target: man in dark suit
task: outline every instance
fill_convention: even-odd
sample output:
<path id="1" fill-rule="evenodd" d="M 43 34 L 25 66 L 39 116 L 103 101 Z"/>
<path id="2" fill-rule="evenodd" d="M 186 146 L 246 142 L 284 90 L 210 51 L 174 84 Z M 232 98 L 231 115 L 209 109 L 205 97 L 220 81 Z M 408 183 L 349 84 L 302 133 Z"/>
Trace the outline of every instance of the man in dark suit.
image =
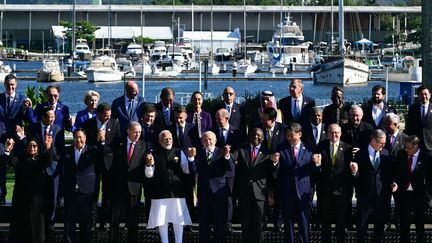
<path id="1" fill-rule="evenodd" d="M 399 127 L 400 121 L 399 116 L 393 113 L 387 113 L 382 122 L 385 129 L 387 140 L 386 138 L 386 142 L 385 149 L 389 151 L 389 153 L 392 158 L 392 159 L 396 159 L 396 157 L 399 151 L 404 149 L 405 140 L 408 136 L 400 130 L 399 131 Z"/>
<path id="2" fill-rule="evenodd" d="M 260 117 L 261 119 L 261 124 L 259 128 L 263 131 L 264 137 L 262 145 L 266 147 L 266 151 L 269 153 L 273 153 L 278 151 L 280 145 L 286 142 L 285 130 L 286 131 L 285 125 L 276 121 L 277 117 L 277 111 L 272 107 L 266 107 L 263 111 Z M 269 186 L 267 192 L 268 201 L 268 205 L 267 213 L 268 221 L 274 225 L 273 230 L 277 232 L 281 231 L 282 217 L 281 207 L 279 197 L 279 192 L 276 181 L 274 177 L 269 177 L 268 182 Z"/>
<path id="3" fill-rule="evenodd" d="M 52 145 L 53 161 L 50 166 L 46 169 L 48 180 L 52 183 L 51 185 L 52 187 L 50 191 L 51 195 L 50 196 L 49 209 L 51 214 L 49 220 L 50 225 L 54 224 L 55 215 L 58 199 L 58 195 L 61 187 L 60 182 L 60 176 L 62 176 L 63 166 L 61 163 L 60 159 L 63 153 L 64 148 L 65 144 L 64 137 L 64 133 L 60 126 L 55 124 L 55 115 L 54 110 L 50 107 L 45 107 L 40 110 L 41 118 L 40 122 L 34 123 L 29 126 L 28 131 L 26 136 L 30 138 L 34 138 L 38 140 L 44 150 L 43 145 L 48 135 L 52 137 Z M 23 137 L 23 133 L 22 129 L 18 129 L 22 135 L 18 136 Z"/>
<path id="4" fill-rule="evenodd" d="M 10 74 L 5 77 L 4 84 L 5 88 L 5 92 L 0 94 L 0 121 L 5 126 L 6 132 L 2 137 L 0 142 L 4 143 L 6 140 L 6 138 L 12 138 L 16 139 L 16 126 L 22 127 L 24 121 L 31 122 L 32 120 L 32 112 L 33 114 L 32 104 L 31 100 L 22 95 L 16 93 L 17 84 L 16 77 L 12 74 Z M 5 198 L 7 193 L 6 182 L 6 167 L 0 167 L 0 205 L 5 203 Z"/>
<path id="5" fill-rule="evenodd" d="M 419 101 L 409 106 L 405 129 L 405 133 L 410 136 L 411 135 L 416 135 L 422 142 L 423 147 L 427 149 L 428 151 L 432 151 L 432 119 L 430 102 L 431 94 L 429 89 L 425 86 L 421 86 L 417 89 L 417 93 Z"/>
<path id="6" fill-rule="evenodd" d="M 100 221 L 100 229 L 105 230 L 107 226 L 106 224 L 110 219 L 111 216 L 110 211 L 110 195 L 111 191 L 110 187 L 111 179 L 110 175 L 113 162 L 114 151 L 119 145 L 121 135 L 119 123 L 117 119 L 111 118 L 111 106 L 107 103 L 100 103 L 96 109 L 96 117 L 86 120 L 83 124 L 83 128 L 86 133 L 86 143 L 90 146 L 96 147 L 97 151 L 95 166 L 96 179 L 95 192 L 93 196 L 92 226 L 94 226 L 96 219 L 97 201 L 98 203 L 99 195 L 100 182 L 102 178 L 102 199 Z"/>
<path id="7" fill-rule="evenodd" d="M 287 125 L 287 124 L 295 122 L 299 123 L 302 125 L 308 123 L 308 117 L 310 113 L 311 108 L 315 106 L 315 102 L 314 99 L 308 97 L 303 95 L 303 85 L 304 87 L 303 81 L 298 79 L 294 79 L 290 84 L 289 89 L 291 95 L 281 99 L 279 105 L 281 109 L 283 117 L 283 123 Z"/>
<path id="8" fill-rule="evenodd" d="M 387 105 L 384 101 L 385 100 L 386 90 L 384 86 L 380 85 L 377 85 L 372 88 L 372 97 L 371 102 L 369 102 L 363 107 L 364 115 L 363 120 L 368 123 L 372 125 L 374 130 L 379 128 L 383 130 L 384 126 L 382 121 L 386 114 L 391 113 L 397 114 L 397 112 L 395 108 Z"/>
<path id="9" fill-rule="evenodd" d="M 6 172 L 7 170 L 6 163 L 4 163 L 0 162 L 0 173 L 4 173 L 0 175 L 0 184 L 1 182 L 0 191 L 0 206 L 4 205 L 6 204 L 6 200 L 5 197 L 7 193 L 6 186 Z M 6 141 L 6 128 L 3 122 L 1 120 L 0 122 L 0 141 Z M 2 142 L 0 142 L 0 152 L 4 150 L 4 143 Z"/>
<path id="10" fill-rule="evenodd" d="M 174 102 L 175 93 L 173 89 L 169 87 L 166 87 L 161 90 L 160 98 L 160 102 L 155 104 L 156 109 L 157 111 L 156 124 L 162 129 L 166 129 L 173 124 L 174 124 L 174 107 L 179 106 L 179 104 Z"/>
<path id="11" fill-rule="evenodd" d="M 396 189 L 395 196 L 396 206 L 400 219 L 400 242 L 409 243 L 410 239 L 411 212 L 414 214 L 414 221 L 416 229 L 417 238 L 417 242 L 422 243 L 426 242 L 424 225 L 425 221 L 424 218 L 428 200 L 427 195 L 430 195 L 431 191 L 431 163 L 432 159 L 424 149 L 420 148 L 421 143 L 418 137 L 414 135 L 405 139 L 405 149 L 399 151 L 396 161 L 395 183 L 393 185 Z"/>
<path id="12" fill-rule="evenodd" d="M 311 151 L 315 152 L 317 148 L 318 143 L 327 139 L 326 132 L 326 124 L 323 124 L 322 119 L 322 113 L 321 109 L 317 107 L 313 107 L 309 116 L 310 122 L 306 124 L 303 128 L 303 130 L 302 135 L 303 133 L 302 140 L 307 148 L 308 147 Z"/>
<path id="13" fill-rule="evenodd" d="M 138 239 L 138 228 L 139 206 L 141 195 L 142 184 L 144 177 L 144 167 L 146 156 L 146 143 L 139 139 L 141 135 L 141 126 L 136 120 L 129 123 L 127 130 L 128 137 L 119 145 L 114 154 L 112 169 L 112 183 L 111 204 L 112 202 L 112 220 L 110 226 L 110 242 L 114 243 L 119 241 L 119 226 L 122 206 L 126 204 L 127 225 L 128 229 L 127 234 L 127 243 L 136 243 Z"/>
<path id="14" fill-rule="evenodd" d="M 340 213 L 346 211 L 346 200 L 349 195 L 350 177 L 351 176 L 350 163 L 352 156 L 351 146 L 341 141 L 340 142 L 341 132 L 341 128 L 338 124 L 334 123 L 328 126 L 328 135 L 329 139 L 320 142 L 317 148 L 317 152 L 321 154 L 322 158 L 321 163 L 321 171 L 315 175 L 316 180 L 317 198 L 318 213 L 321 225 L 321 235 L 323 243 L 331 243 L 331 225 L 334 219 L 336 224 L 336 238 L 338 243 L 345 243 L 345 222 L 346 218 L 344 213 Z"/>
<path id="15" fill-rule="evenodd" d="M 340 125 L 341 126 L 346 123 L 348 123 L 349 117 L 349 111 L 350 107 L 344 101 L 344 97 L 343 95 L 344 91 L 342 87 L 336 86 L 332 88 L 331 95 L 332 104 L 329 105 L 324 108 L 323 113 L 323 123 L 326 124 L 330 124 L 335 123 Z"/>
<path id="16" fill-rule="evenodd" d="M 229 123 L 230 125 L 243 131 L 244 127 L 241 123 L 242 118 L 241 107 L 235 100 L 236 94 L 233 88 L 229 86 L 224 89 L 222 94 L 223 98 L 223 101 L 215 104 L 212 111 L 213 124 L 217 124 L 216 123 L 215 115 L 218 110 L 222 109 L 222 108 L 227 110 L 229 114 Z"/>
<path id="17" fill-rule="evenodd" d="M 270 156 L 266 152 L 266 146 L 262 144 L 264 137 L 263 131 L 259 128 L 253 128 L 249 136 L 249 143 L 244 144 L 236 151 L 232 155 L 236 163 L 234 193 L 238 199 L 239 203 L 240 216 L 241 222 L 243 243 L 253 242 L 258 243 L 264 242 L 265 210 L 265 205 L 267 194 L 266 190 L 268 186 L 267 180 L 277 168 L 275 163 L 270 160 Z M 276 161 L 275 156 L 271 157 Z"/>
<path id="18" fill-rule="evenodd" d="M 385 214 L 390 206 L 389 201 L 392 191 L 396 187 L 392 187 L 393 175 L 393 168 L 391 159 L 387 150 L 384 149 L 386 138 L 384 131 L 378 129 L 372 133 L 369 145 L 365 148 L 361 149 L 350 164 L 351 171 L 355 178 L 356 187 L 357 207 L 359 215 L 359 221 L 357 227 L 357 242 L 364 243 L 367 234 L 368 224 L 372 215 L 374 215 L 374 227 L 373 242 L 382 242 L 384 232 Z"/>
<path id="19" fill-rule="evenodd" d="M 59 101 L 60 91 L 60 87 L 56 86 L 48 86 L 46 89 L 46 93 L 48 101 L 37 105 L 34 111 L 33 118 L 33 123 L 37 122 L 41 120 L 44 107 L 51 107 L 54 111 L 55 119 L 54 124 L 58 125 L 62 130 L 71 131 L 72 126 L 74 122 L 69 113 L 69 107 L 63 104 Z"/>
<path id="20" fill-rule="evenodd" d="M 363 111 L 361 107 L 354 104 L 350 109 L 349 114 L 350 118 L 348 123 L 341 126 L 342 130 L 342 135 L 341 140 L 347 143 L 353 147 L 353 153 L 357 152 L 359 148 L 367 147 L 370 140 L 370 136 L 373 130 L 372 126 L 368 123 L 362 120 L 363 118 Z"/>
<path id="21" fill-rule="evenodd" d="M 304 243 L 309 242 L 309 214 L 311 195 L 310 175 L 319 171 L 321 163 L 321 154 L 313 154 L 308 150 L 301 141 L 302 131 L 302 126 L 298 123 L 292 123 L 287 126 L 286 137 L 287 143 L 283 146 L 279 156 L 278 186 L 280 190 L 280 194 L 285 222 L 284 242 L 289 243 L 294 243 L 294 222 L 297 218 L 299 227 L 298 229 L 300 242 Z"/>
<path id="22" fill-rule="evenodd" d="M 73 146 L 66 147 L 66 150 L 61 159 L 64 166 L 64 178 L 63 178 L 65 197 L 65 226 L 64 228 L 65 238 L 67 242 L 77 242 L 76 231 L 76 223 L 79 223 L 80 241 L 78 242 L 87 243 L 92 243 L 91 230 L 92 195 L 94 194 L 96 178 L 94 165 L 96 158 L 96 150 L 92 147 L 86 145 L 86 136 L 84 131 L 81 127 L 74 131 L 74 137 Z"/>
<path id="23" fill-rule="evenodd" d="M 141 139 L 143 139 L 147 145 L 147 149 L 150 150 L 158 143 L 158 138 L 160 131 L 161 133 L 161 129 L 160 127 L 156 125 L 155 121 L 156 117 L 156 112 L 157 112 L 155 107 L 154 104 L 147 104 L 143 106 L 143 109 L 141 113 L 140 123 L 142 128 L 142 135 Z"/>
<path id="24" fill-rule="evenodd" d="M 229 120 L 229 112 L 224 108 L 218 110 L 215 114 L 216 125 L 213 129 L 213 131 L 216 135 L 216 139 L 217 141 L 216 145 L 218 148 L 222 148 L 226 145 L 229 145 L 231 147 L 231 151 L 236 151 L 240 144 L 246 141 L 245 137 L 239 129 L 230 125 Z M 228 198 L 228 213 L 227 220 L 228 230 L 231 231 L 233 213 L 235 202 L 232 194 L 234 185 L 235 169 L 226 173 L 226 177 L 228 185 L 230 190 L 230 194 Z"/>
<path id="25" fill-rule="evenodd" d="M 212 131 L 207 131 L 202 134 L 201 140 L 204 148 L 197 154 L 195 149 L 192 148 L 188 150 L 188 157 L 193 159 L 189 164 L 191 174 L 198 173 L 198 192 L 199 214 L 199 243 L 215 242 L 220 243 L 225 242 L 225 229 L 227 221 L 227 203 L 229 192 L 229 188 L 227 183 L 225 174 L 229 171 L 234 169 L 234 162 L 230 155 L 230 148 L 227 144 L 223 149 L 216 148 L 216 136 Z M 213 241 L 210 241 L 210 225 L 214 225 L 214 236 Z"/>
<path id="26" fill-rule="evenodd" d="M 128 124 L 132 121 L 138 121 L 141 116 L 140 112 L 142 111 L 142 107 L 145 103 L 143 97 L 139 96 L 139 91 L 138 84 L 134 81 L 127 81 L 125 85 L 125 94 L 117 98 L 113 101 L 111 106 L 112 112 L 112 117 L 119 120 L 120 127 L 122 136 L 125 137 L 127 136 L 127 132 L 126 132 Z"/>

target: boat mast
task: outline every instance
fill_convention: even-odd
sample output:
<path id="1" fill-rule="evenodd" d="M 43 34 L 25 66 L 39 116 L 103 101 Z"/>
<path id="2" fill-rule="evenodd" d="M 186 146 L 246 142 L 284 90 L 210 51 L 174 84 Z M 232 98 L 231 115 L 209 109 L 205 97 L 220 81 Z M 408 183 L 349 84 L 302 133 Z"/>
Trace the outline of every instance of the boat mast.
<path id="1" fill-rule="evenodd" d="M 247 38 L 246 34 L 247 36 L 246 29 L 246 0 L 244 0 L 244 12 L 243 16 L 244 26 L 244 59 L 246 63 L 247 57 Z"/>
<path id="2" fill-rule="evenodd" d="M 211 43 L 210 58 L 211 63 L 213 63 L 213 0 L 211 0 L 211 18 L 210 22 L 211 28 Z"/>
<path id="3" fill-rule="evenodd" d="M 76 37 L 75 39 L 76 20 L 76 0 L 73 0 L 72 20 L 72 32 L 71 49 L 71 54 L 75 51 L 76 42 L 75 41 Z M 73 62 L 73 57 L 74 55 L 72 54 L 72 60 Z M 63 48 L 64 50 L 64 47 Z"/>
<path id="4" fill-rule="evenodd" d="M 339 47 L 340 55 L 343 57 L 345 53 L 344 36 L 344 15 L 343 0 L 339 0 Z"/>
<path id="5" fill-rule="evenodd" d="M 334 19 L 333 4 L 333 0 L 331 0 L 331 31 L 330 48 L 331 53 L 333 50 L 334 33 Z"/>

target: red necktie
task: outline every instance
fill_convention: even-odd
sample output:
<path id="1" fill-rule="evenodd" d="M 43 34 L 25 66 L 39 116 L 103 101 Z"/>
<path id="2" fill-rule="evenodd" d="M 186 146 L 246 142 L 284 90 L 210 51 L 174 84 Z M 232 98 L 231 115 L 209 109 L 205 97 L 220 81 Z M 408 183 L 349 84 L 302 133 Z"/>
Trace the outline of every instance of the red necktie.
<path id="1" fill-rule="evenodd" d="M 128 154 L 128 164 L 130 164 L 131 158 L 132 158 L 135 144 L 133 143 L 131 143 L 130 146 Z"/>
<path id="2" fill-rule="evenodd" d="M 253 161 L 255 160 L 256 156 L 256 147 L 253 147 L 253 149 L 251 155 L 251 161 L 252 163 L 251 164 L 253 165 Z"/>
<path id="3" fill-rule="evenodd" d="M 408 160 L 408 167 L 409 177 L 407 183 L 407 187 L 409 187 L 411 178 L 412 168 L 413 158 L 411 155 Z"/>

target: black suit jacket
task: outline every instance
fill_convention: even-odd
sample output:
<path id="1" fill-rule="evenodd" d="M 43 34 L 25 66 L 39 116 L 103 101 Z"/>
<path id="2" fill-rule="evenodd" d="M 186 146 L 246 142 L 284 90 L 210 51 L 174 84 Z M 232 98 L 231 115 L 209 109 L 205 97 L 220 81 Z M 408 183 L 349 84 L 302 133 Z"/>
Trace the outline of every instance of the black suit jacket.
<path id="1" fill-rule="evenodd" d="M 382 118 L 379 123 L 380 124 L 376 125 L 374 120 L 372 116 L 373 104 L 369 102 L 366 106 L 362 107 L 364 115 L 362 120 L 372 125 L 373 129 L 379 129 L 384 130 L 384 127 L 383 120 Z M 397 112 L 395 108 L 387 105 L 387 104 L 384 103 L 383 111 L 382 113 L 382 117 L 383 119 L 386 115 L 388 113 L 392 113 L 397 114 Z"/>
<path id="2" fill-rule="evenodd" d="M 281 99 L 278 107 L 281 109 L 283 117 L 283 123 L 287 125 L 287 124 L 295 122 L 299 123 L 302 125 L 308 124 L 309 120 L 309 115 L 311 111 L 311 110 L 315 105 L 315 100 L 311 98 L 303 95 L 303 101 L 302 106 L 301 113 L 298 119 L 296 120 L 295 120 L 291 111 L 291 108 L 293 104 L 291 104 L 291 96 L 286 97 Z"/>
<path id="3" fill-rule="evenodd" d="M 342 133 L 341 138 L 341 140 L 349 144 L 354 147 L 358 147 L 361 148 L 366 147 L 368 146 L 373 129 L 371 125 L 370 124 L 363 121 L 361 121 L 361 122 L 357 128 L 356 128 L 350 123 L 344 124 L 341 128 Z"/>
<path id="4" fill-rule="evenodd" d="M 74 145 L 73 145 L 66 148 L 61 160 L 64 166 L 64 175 L 63 180 L 64 190 L 64 194 L 66 198 L 74 194 L 75 189 L 78 189 L 82 193 L 94 193 L 95 187 L 96 175 L 94 165 L 96 153 L 96 148 L 85 145 L 82 151 L 77 165 L 75 161 L 75 156 Z"/>
<path id="5" fill-rule="evenodd" d="M 245 142 L 246 142 L 246 137 L 239 129 L 229 125 L 229 129 L 227 135 L 226 140 L 225 142 L 223 137 L 221 137 L 221 133 L 220 128 L 216 126 L 212 130 L 215 134 L 217 139 L 216 146 L 220 148 L 224 147 L 226 145 L 230 145 L 231 147 L 231 151 L 233 151 L 237 150 L 240 145 Z"/>
<path id="6" fill-rule="evenodd" d="M 109 171 L 112 165 L 113 161 L 114 151 L 118 146 L 120 142 L 121 135 L 119 123 L 117 119 L 113 118 L 109 119 L 106 125 L 105 132 L 106 130 L 105 141 L 104 143 L 97 141 L 98 128 L 97 125 L 97 117 L 84 121 L 83 128 L 86 133 L 86 143 L 91 146 L 95 146 L 98 151 L 97 157 L 98 161 L 97 167 L 104 166 L 105 170 Z"/>
<path id="7" fill-rule="evenodd" d="M 147 148 L 148 151 L 152 150 L 158 143 L 159 133 L 162 131 L 161 128 L 155 125 L 154 124 L 150 126 L 146 126 L 141 123 L 140 122 L 142 129 L 141 138 L 144 142 L 145 141 Z"/>
<path id="8" fill-rule="evenodd" d="M 355 156 L 355 160 L 358 164 L 358 171 L 355 182 L 356 184 L 356 195 L 358 202 L 358 207 L 372 207 L 377 200 L 383 201 L 391 196 L 391 184 L 393 181 L 393 173 L 394 169 L 392 161 L 387 150 L 383 149 L 380 153 L 380 164 L 377 170 L 375 170 L 369 157 L 367 146 L 358 152 L 358 155 Z"/>
<path id="9" fill-rule="evenodd" d="M 302 130 L 302 140 L 306 147 L 307 147 L 313 152 L 315 152 L 317 148 L 318 144 L 315 141 L 312 125 L 309 123 L 304 126 Z M 322 124 L 322 126 L 318 143 L 327 139 L 327 132 L 326 134 L 327 126 L 324 124 Z"/>
<path id="10" fill-rule="evenodd" d="M 329 125 L 333 123 L 340 124 L 338 125 L 342 126 L 342 124 L 348 123 L 349 117 L 349 112 L 350 106 L 344 104 L 344 106 L 340 109 L 339 114 L 339 120 L 337 120 L 337 110 L 339 109 L 335 104 L 331 104 L 327 106 L 326 106 L 323 111 L 323 123 Z"/>
<path id="11" fill-rule="evenodd" d="M 331 144 L 329 140 L 324 141 L 320 142 L 317 148 L 317 152 L 321 154 L 322 157 L 321 162 L 321 171 L 316 175 L 317 183 L 316 182 L 317 190 L 317 194 L 318 198 L 323 197 L 329 197 L 332 195 L 343 196 L 347 196 L 351 185 L 351 175 L 350 164 L 352 156 L 352 150 L 351 146 L 341 141 L 340 140 L 336 155 L 336 160 L 334 166 L 332 163 L 332 155 L 330 149 Z"/>
<path id="12" fill-rule="evenodd" d="M 264 134 L 264 139 L 261 145 L 266 147 L 269 153 L 273 153 L 279 150 L 280 145 L 285 143 L 286 141 L 286 135 L 285 137 L 286 131 L 286 125 L 275 121 L 275 125 L 272 136 L 271 148 L 269 150 L 268 146 L 268 142 L 267 133 L 266 129 L 261 126 L 259 128 L 263 130 Z"/>
<path id="13" fill-rule="evenodd" d="M 406 134 L 399 130 L 392 147 L 390 144 L 388 133 L 386 142 L 385 147 L 389 152 L 393 159 L 395 159 L 396 158 L 398 153 L 400 150 L 404 150 L 405 139 L 408 137 Z"/>
<path id="14" fill-rule="evenodd" d="M 190 123 L 186 123 L 185 126 L 184 130 L 183 139 L 180 140 L 177 134 L 177 128 L 176 124 L 171 125 L 168 129 L 172 134 L 173 138 L 173 147 L 179 148 L 185 152 L 190 147 L 196 147 L 198 151 L 201 149 L 201 143 L 194 125 Z"/>
<path id="15" fill-rule="evenodd" d="M 432 150 L 432 113 L 431 115 L 432 104 L 429 104 L 429 109 L 428 116 L 424 124 L 421 118 L 421 103 L 416 103 L 409 106 L 407 119 L 406 122 L 405 130 L 404 132 L 408 135 L 417 135 L 422 141 L 424 145 L 427 150 Z"/>
<path id="16" fill-rule="evenodd" d="M 112 174 L 112 200 L 116 202 L 122 202 L 124 198 L 130 195 L 139 196 L 140 191 L 144 178 L 144 169 L 146 153 L 146 144 L 141 140 L 137 140 L 132 157 L 130 163 L 128 163 L 127 158 L 128 154 L 127 147 L 127 139 L 123 139 L 123 140 L 120 144 L 115 151 L 113 163 L 112 168 L 113 173 Z"/>
<path id="17" fill-rule="evenodd" d="M 161 128 L 162 129 L 166 129 L 171 125 L 175 124 L 174 119 L 174 107 L 180 106 L 179 105 L 179 104 L 174 102 L 171 106 L 170 113 L 170 118 L 171 124 L 168 124 L 166 123 L 163 111 L 163 106 L 161 102 L 159 102 L 154 104 L 156 109 L 156 116 L 154 124 L 155 124 Z"/>
<path id="18" fill-rule="evenodd" d="M 412 172 L 410 173 L 408 169 L 408 156 L 405 150 L 400 150 L 398 154 L 395 162 L 396 166 L 394 178 L 398 186 L 397 193 L 404 191 L 406 191 L 408 187 L 408 183 L 410 183 L 414 190 L 421 193 L 431 192 L 431 177 L 432 173 L 431 170 L 432 158 L 427 153 L 424 149 L 420 149 L 419 156 L 417 160 L 416 166 Z"/>
<path id="19" fill-rule="evenodd" d="M 242 118 L 242 114 L 241 105 L 235 102 L 234 102 L 231 108 L 231 112 L 229 120 L 230 126 L 232 126 L 234 127 L 242 130 L 243 129 L 243 125 L 241 123 Z M 215 120 L 215 113 L 220 109 L 225 109 L 225 103 L 223 102 L 219 102 L 213 107 L 211 115 L 212 115 L 213 124 L 217 124 Z"/>
<path id="20" fill-rule="evenodd" d="M 234 187 L 234 194 L 237 195 L 240 200 L 250 200 L 250 189 L 252 189 L 255 199 L 261 201 L 265 201 L 266 197 L 266 191 L 268 186 L 268 182 L 267 180 L 277 169 L 269 159 L 269 155 L 267 155 L 265 146 L 261 145 L 260 149 L 253 162 L 251 160 L 251 146 L 249 143 L 245 143 L 236 151 L 232 155 L 236 161 Z"/>
<path id="21" fill-rule="evenodd" d="M 54 124 L 50 126 L 49 132 L 49 136 L 52 136 L 53 139 L 52 144 L 52 151 L 53 161 L 59 161 L 63 153 L 64 148 L 65 144 L 64 137 L 64 133 L 62 129 L 57 125 Z M 39 141 L 38 142 L 41 148 L 41 150 L 44 150 L 44 141 L 42 133 L 42 126 L 40 122 L 36 123 L 32 124 L 29 126 L 26 138 L 34 138 Z"/>

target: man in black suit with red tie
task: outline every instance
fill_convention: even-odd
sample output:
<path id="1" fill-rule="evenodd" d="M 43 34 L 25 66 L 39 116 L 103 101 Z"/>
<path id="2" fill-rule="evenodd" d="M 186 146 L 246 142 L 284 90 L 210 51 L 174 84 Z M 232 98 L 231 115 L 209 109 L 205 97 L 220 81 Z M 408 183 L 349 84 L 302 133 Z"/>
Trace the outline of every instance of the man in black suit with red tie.
<path id="1" fill-rule="evenodd" d="M 345 243 L 345 233 L 346 217 L 344 213 L 340 213 L 346 211 L 346 201 L 349 196 L 350 189 L 348 188 L 351 184 L 349 183 L 351 174 L 350 163 L 352 156 L 351 146 L 341 141 L 340 142 L 341 132 L 341 127 L 337 124 L 333 123 L 328 126 L 328 137 L 330 138 L 319 143 L 316 152 L 321 154 L 322 158 L 321 163 L 321 171 L 315 175 L 316 181 L 318 213 L 321 225 L 322 239 L 322 243 L 331 243 L 331 225 L 334 219 L 336 224 L 336 242 L 341 243 Z"/>
<path id="2" fill-rule="evenodd" d="M 96 213 L 99 196 L 100 181 L 102 180 L 102 194 L 101 215 L 99 216 L 100 222 L 100 229 L 104 230 L 108 229 L 106 223 L 110 220 L 111 216 L 110 212 L 111 208 L 110 199 L 111 188 L 110 188 L 112 176 L 110 175 L 112 172 L 111 168 L 113 163 L 114 150 L 116 150 L 120 142 L 121 135 L 119 123 L 117 119 L 111 117 L 111 106 L 107 103 L 100 103 L 96 109 L 96 116 L 88 120 L 83 123 L 83 128 L 86 133 L 86 143 L 90 146 L 96 147 L 97 151 L 97 161 L 95 162 L 96 184 L 95 192 L 93 198 L 92 224 L 95 224 L 96 220 Z"/>
<path id="3" fill-rule="evenodd" d="M 410 136 L 411 135 L 416 135 L 422 142 L 423 147 L 427 149 L 428 151 L 432 151 L 432 120 L 430 100 L 431 96 L 430 90 L 425 86 L 420 86 L 417 90 L 418 99 L 419 101 L 409 106 L 405 129 L 405 133 Z"/>
<path id="4" fill-rule="evenodd" d="M 289 88 L 290 96 L 281 99 L 279 103 L 283 117 L 283 124 L 287 125 L 294 122 L 300 123 L 303 127 L 308 121 L 308 117 L 310 113 L 311 108 L 315 106 L 315 101 L 311 98 L 303 95 L 303 89 L 304 85 L 302 80 L 294 79 L 290 84 Z"/>
<path id="5" fill-rule="evenodd" d="M 114 243 L 119 242 L 119 233 L 120 215 L 123 204 L 126 206 L 127 228 L 127 243 L 136 243 L 138 240 L 138 228 L 139 206 L 141 195 L 141 189 L 143 185 L 144 175 L 144 167 L 147 152 L 145 142 L 139 139 L 141 135 L 141 125 L 137 122 L 130 122 L 127 128 L 127 138 L 120 143 L 114 154 L 112 169 L 114 173 L 112 173 L 112 191 L 111 195 L 112 211 L 112 218 L 110 226 L 110 242 Z"/>
<path id="6" fill-rule="evenodd" d="M 400 242 L 409 243 L 410 239 L 411 212 L 414 214 L 414 223 L 416 228 L 417 240 L 416 242 L 422 243 L 426 242 L 425 234 L 424 219 L 428 200 L 427 195 L 430 195 L 431 191 L 431 163 L 432 159 L 424 149 L 420 148 L 421 142 L 417 136 L 413 135 L 405 139 L 405 149 L 399 151 L 396 161 L 396 166 L 395 183 L 392 185 L 396 188 L 395 197 L 396 206 L 400 219 Z"/>
<path id="7" fill-rule="evenodd" d="M 236 151 L 239 146 L 246 141 L 245 136 L 241 133 L 239 129 L 230 125 L 229 120 L 229 112 L 223 108 L 218 110 L 215 114 L 215 119 L 217 126 L 213 127 L 213 131 L 216 135 L 217 142 L 216 146 L 222 149 L 225 145 L 229 145 L 231 147 L 231 151 Z M 230 190 L 230 194 L 228 198 L 228 213 L 227 220 L 228 230 L 231 231 L 233 213 L 235 202 L 235 200 L 232 195 L 234 184 L 235 171 L 233 170 L 226 173 L 226 177 L 228 185 Z"/>
<path id="8" fill-rule="evenodd" d="M 242 231 L 243 242 L 247 243 L 251 242 L 258 243 L 264 242 L 265 210 L 265 204 L 267 195 L 268 179 L 277 169 L 276 164 L 276 156 L 273 155 L 272 158 L 275 162 L 271 161 L 270 157 L 267 153 L 267 148 L 262 142 L 264 138 L 263 131 L 259 128 L 253 128 L 249 136 L 249 143 L 242 144 L 240 148 L 232 154 L 236 163 L 236 167 L 234 189 L 234 195 L 238 198 Z"/>
<path id="9" fill-rule="evenodd" d="M 365 148 L 360 149 L 354 160 L 350 165 L 352 174 L 355 178 L 357 203 L 357 207 L 359 215 L 359 221 L 357 227 L 357 242 L 364 243 L 367 233 L 369 221 L 374 214 L 374 227 L 373 242 L 382 242 L 384 232 L 385 214 L 390 206 L 389 201 L 392 191 L 396 188 L 392 185 L 393 177 L 393 163 L 389 155 L 388 151 L 384 149 L 386 138 L 384 131 L 378 129 L 372 133 L 369 145 Z"/>

